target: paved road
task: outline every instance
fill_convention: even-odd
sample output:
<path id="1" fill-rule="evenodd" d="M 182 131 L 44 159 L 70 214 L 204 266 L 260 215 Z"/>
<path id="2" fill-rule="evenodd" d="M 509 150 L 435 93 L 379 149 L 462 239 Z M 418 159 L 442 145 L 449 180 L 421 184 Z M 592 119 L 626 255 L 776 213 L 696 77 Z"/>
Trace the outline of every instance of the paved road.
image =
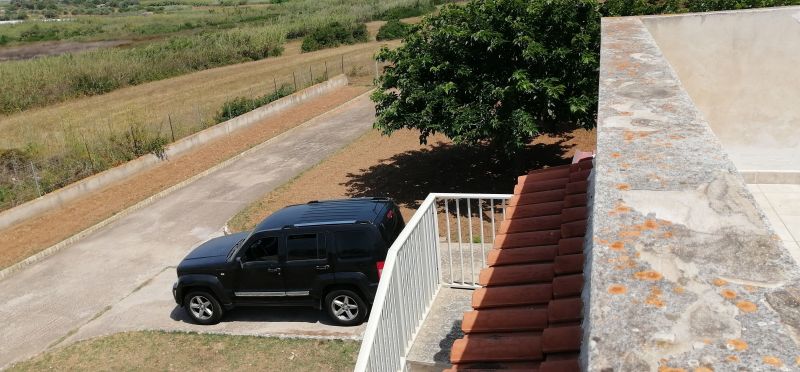
<path id="1" fill-rule="evenodd" d="M 73 340 L 122 330 L 155 328 L 254 334 L 303 334 L 311 336 L 359 337 L 362 327 L 346 328 L 329 325 L 324 317 L 313 311 L 248 310 L 232 314 L 236 322 L 225 322 L 210 328 L 188 324 L 171 300 L 171 285 L 175 277 L 174 267 L 192 248 L 220 232 L 225 222 L 243 207 L 325 158 L 369 129 L 374 120 L 374 108 L 366 94 L 351 102 L 270 140 L 266 146 L 202 178 L 143 209 L 129 215 L 52 256 L 0 282 L 0 296 L 4 304 L 0 308 L 0 369 L 15 361 L 28 358 L 52 346 Z"/>

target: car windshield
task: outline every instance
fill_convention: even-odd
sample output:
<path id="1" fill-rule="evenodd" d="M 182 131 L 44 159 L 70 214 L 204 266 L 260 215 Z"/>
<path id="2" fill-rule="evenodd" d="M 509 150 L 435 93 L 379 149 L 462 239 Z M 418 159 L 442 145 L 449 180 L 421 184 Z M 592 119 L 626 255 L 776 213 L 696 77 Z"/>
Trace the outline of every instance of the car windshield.
<path id="1" fill-rule="evenodd" d="M 252 235 L 252 231 L 248 236 L 239 240 L 230 250 L 227 256 L 227 259 L 230 259 L 232 255 L 236 252 L 239 246 L 248 238 Z"/>

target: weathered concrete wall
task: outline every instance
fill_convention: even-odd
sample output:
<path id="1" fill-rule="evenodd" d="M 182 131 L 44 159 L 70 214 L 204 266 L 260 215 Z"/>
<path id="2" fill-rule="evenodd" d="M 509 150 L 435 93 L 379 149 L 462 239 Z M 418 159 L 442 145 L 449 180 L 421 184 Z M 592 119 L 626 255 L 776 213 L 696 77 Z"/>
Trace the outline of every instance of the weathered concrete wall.
<path id="1" fill-rule="evenodd" d="M 659 17 L 643 17 L 642 19 L 694 102 L 726 149 L 739 171 L 790 170 L 800 171 L 800 163 L 795 161 L 800 141 L 800 6 L 749 11 L 739 11 Z"/>
<path id="2" fill-rule="evenodd" d="M 772 231 L 725 151 L 639 17 L 603 19 L 597 154 L 592 186 L 590 227 L 587 233 L 587 273 L 583 360 L 586 371 L 656 371 L 662 368 L 690 371 L 703 367 L 714 370 L 784 370 L 797 369 L 800 345 L 800 268 Z"/>
<path id="3" fill-rule="evenodd" d="M 124 164 L 97 174 L 18 206 L 0 213 L 0 230 L 21 221 L 58 207 L 71 200 L 88 195 L 92 192 L 157 165 L 162 160 L 150 153 Z M 319 84 L 309 87 L 291 95 L 280 99 L 235 118 L 211 127 L 187 137 L 181 139 L 169 145 L 165 152 L 167 158 L 174 157 L 191 150 L 198 146 L 259 122 L 276 113 L 348 84 L 348 78 L 344 75 L 339 75 Z"/>

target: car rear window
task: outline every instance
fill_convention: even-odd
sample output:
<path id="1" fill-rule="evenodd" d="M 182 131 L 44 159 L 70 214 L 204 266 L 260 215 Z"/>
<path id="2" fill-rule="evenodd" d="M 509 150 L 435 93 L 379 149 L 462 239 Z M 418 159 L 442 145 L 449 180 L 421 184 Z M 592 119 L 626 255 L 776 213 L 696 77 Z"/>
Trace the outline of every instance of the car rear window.
<path id="1" fill-rule="evenodd" d="M 373 236 L 367 229 L 360 229 L 358 230 L 349 230 L 339 231 L 335 233 L 335 243 L 339 258 L 354 258 L 371 257 L 371 249 L 374 244 Z"/>

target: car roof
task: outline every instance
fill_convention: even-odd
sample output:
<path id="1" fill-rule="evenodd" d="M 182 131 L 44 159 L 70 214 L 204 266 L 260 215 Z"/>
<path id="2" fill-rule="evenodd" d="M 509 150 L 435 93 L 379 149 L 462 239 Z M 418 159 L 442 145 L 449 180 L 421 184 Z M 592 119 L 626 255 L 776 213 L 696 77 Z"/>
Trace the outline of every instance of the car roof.
<path id="1" fill-rule="evenodd" d="M 376 223 L 380 212 L 384 210 L 387 204 L 394 204 L 389 198 L 353 198 L 351 199 L 343 199 L 319 201 L 312 201 L 308 203 L 288 206 L 274 213 L 266 218 L 256 227 L 256 231 L 263 231 L 280 229 L 290 227 L 312 226 L 330 224 L 367 223 Z"/>

